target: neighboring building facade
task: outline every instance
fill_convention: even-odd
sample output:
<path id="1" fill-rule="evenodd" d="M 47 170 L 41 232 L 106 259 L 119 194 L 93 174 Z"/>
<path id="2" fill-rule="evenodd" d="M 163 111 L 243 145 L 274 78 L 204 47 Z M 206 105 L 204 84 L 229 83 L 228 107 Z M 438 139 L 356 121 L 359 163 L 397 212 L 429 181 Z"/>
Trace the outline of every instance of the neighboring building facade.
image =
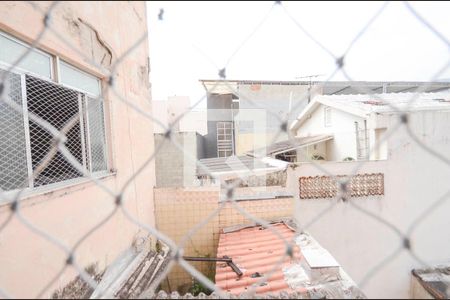
<path id="1" fill-rule="evenodd" d="M 161 148 L 156 155 L 156 182 L 156 187 L 186 187 L 198 185 L 196 173 L 196 161 L 200 159 L 204 158 L 204 136 L 207 132 L 206 125 L 206 111 L 191 111 L 189 97 L 179 96 L 172 96 L 166 101 L 152 101 L 154 116 L 159 122 L 154 121 L 155 135 L 155 146 Z M 167 139 L 166 132 L 170 125 L 171 131 L 171 140 Z M 178 143 L 178 147 L 172 142 Z"/>
<path id="2" fill-rule="evenodd" d="M 308 161 L 312 159 L 320 159 L 330 161 L 373 160 L 387 159 L 388 153 L 388 147 L 383 137 L 389 129 L 387 127 L 388 121 L 396 111 L 436 111 L 448 109 L 449 103 L 445 100 L 448 96 L 449 92 L 439 93 L 422 93 L 418 99 L 409 108 L 413 93 L 396 93 L 365 95 L 326 95 L 316 96 L 293 123 L 290 129 L 297 138 L 308 138 L 320 136 L 329 136 L 327 140 L 319 141 L 298 151 L 298 161 Z"/>
<path id="3" fill-rule="evenodd" d="M 207 93 L 207 109 L 208 133 L 205 137 L 205 154 L 207 158 L 220 157 L 234 155 L 241 155 L 258 148 L 265 147 L 276 142 L 286 141 L 288 137 L 285 132 L 280 133 L 281 125 L 280 120 L 288 119 L 287 129 L 295 121 L 297 117 L 316 95 L 342 95 L 384 92 L 388 93 L 414 91 L 420 86 L 424 86 L 425 82 L 331 82 L 309 81 L 255 81 L 243 80 L 239 81 L 231 80 L 201 80 Z M 427 83 L 425 91 L 432 92 L 449 89 L 450 84 L 443 82 Z M 221 135 L 223 131 L 227 135 Z"/>
<path id="4" fill-rule="evenodd" d="M 318 154 L 333 156 L 338 154 L 336 161 L 322 161 L 319 166 L 306 162 L 294 164 L 288 171 L 288 188 L 296 197 L 296 218 L 299 223 L 318 221 L 307 227 L 310 233 L 336 257 L 352 278 L 359 282 L 372 274 L 361 289 L 370 298 L 407 298 L 415 295 L 416 287 L 412 286 L 411 270 L 425 267 L 422 262 L 429 266 L 448 263 L 450 248 L 450 228 L 448 192 L 450 177 L 448 158 L 450 151 L 450 93 L 421 93 L 411 104 L 412 93 L 377 94 L 375 98 L 364 95 L 334 96 L 319 96 L 311 103 L 318 103 L 316 115 L 323 112 L 327 105 L 333 108 L 332 112 L 352 113 L 340 121 L 353 124 L 356 112 L 365 112 L 358 117 L 368 120 L 369 139 L 377 135 L 369 133 L 379 129 L 386 130 L 387 136 L 384 146 L 384 159 L 377 158 L 361 161 L 342 161 L 343 157 L 357 151 L 356 143 L 347 148 L 348 140 L 339 138 L 339 131 L 333 136 L 334 148 Z M 348 193 L 339 198 L 336 180 L 330 174 L 340 179 L 353 175 L 347 189 Z M 294 134 L 302 135 L 314 130 L 306 121 L 299 124 Z M 399 112 L 374 100 L 380 97 L 395 105 Z M 320 132 L 325 119 L 322 115 L 316 124 L 314 133 Z M 408 130 L 399 117 L 406 113 Z M 416 257 L 409 255 L 408 246 Z M 378 272 L 369 273 L 379 266 Z M 335 115 L 330 118 L 334 126 Z M 311 112 L 311 121 L 316 113 Z M 349 140 L 356 140 L 353 135 Z"/>
<path id="5" fill-rule="evenodd" d="M 153 111 L 155 112 L 154 117 L 160 122 L 154 122 L 155 134 L 165 133 L 170 123 L 174 132 L 197 132 L 201 135 L 207 134 L 206 111 L 202 110 L 190 110 L 191 105 L 189 97 L 183 96 L 174 96 L 170 97 L 169 96 L 167 101 L 153 101 L 152 103 Z"/>
<path id="6" fill-rule="evenodd" d="M 144 116 L 119 99 L 119 95 L 147 114 L 151 113 L 147 40 L 138 46 L 113 68 L 119 57 L 135 44 L 147 31 L 146 4 L 142 2 L 68 2 L 54 4 L 50 2 L 1 2 L 0 7 L 0 78 L 5 78 L 3 98 L 24 108 L 21 113 L 0 101 L 0 189 L 0 224 L 5 225 L 0 230 L 0 289 L 12 297 L 35 297 L 62 269 L 68 257 L 58 246 L 32 231 L 14 215 L 10 220 L 11 210 L 10 202 L 18 190 L 24 189 L 19 205 L 21 215 L 33 226 L 42 230 L 71 249 L 80 241 L 73 257 L 82 269 L 94 263 L 101 270 L 114 260 L 117 255 L 130 247 L 137 238 L 146 237 L 147 233 L 118 213 L 84 239 L 84 235 L 94 228 L 116 208 L 115 199 L 94 182 L 85 177 L 58 152 L 34 180 L 28 178 L 51 148 L 52 136 L 30 117 L 32 113 L 60 131 L 71 121 L 65 145 L 78 163 L 109 190 L 117 194 L 154 152 L 153 125 Z M 155 183 L 155 163 L 151 163 L 124 189 L 122 202 L 134 219 L 144 224 L 154 227 L 153 200 L 153 187 Z M 48 298 L 56 288 L 63 286 L 79 273 L 69 265 L 42 296 Z M 44 18 L 47 11 L 49 27 L 35 45 L 37 49 L 27 50 L 44 29 Z M 5 71 L 26 51 L 30 53 L 5 77 Z M 108 71 L 113 71 L 115 76 L 113 87 L 108 88 Z M 63 39 L 54 34 L 55 30 Z"/>
<path id="7" fill-rule="evenodd" d="M 156 155 L 155 161 L 157 170 L 156 175 L 156 187 L 187 187 L 200 185 L 196 175 L 197 166 L 196 162 L 204 157 L 203 137 L 196 132 L 172 132 L 170 141 L 165 134 L 155 134 L 155 147 L 161 147 Z M 178 145 L 177 147 L 174 142 Z"/>

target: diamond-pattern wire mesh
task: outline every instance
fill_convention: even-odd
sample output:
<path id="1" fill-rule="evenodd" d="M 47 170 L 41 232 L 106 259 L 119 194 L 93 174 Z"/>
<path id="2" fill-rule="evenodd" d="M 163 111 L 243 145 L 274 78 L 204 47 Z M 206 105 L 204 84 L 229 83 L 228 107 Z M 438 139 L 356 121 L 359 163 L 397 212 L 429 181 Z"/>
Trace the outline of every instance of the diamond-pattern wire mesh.
<path id="1" fill-rule="evenodd" d="M 155 151 L 148 159 L 122 187 L 119 193 L 115 193 L 107 188 L 102 182 L 87 172 L 80 160 L 80 152 L 75 143 L 69 141 L 79 135 L 80 118 L 75 112 L 78 107 L 72 106 L 74 112 L 70 117 L 62 118 L 57 122 L 45 119 L 46 115 L 37 110 L 29 115 L 30 123 L 35 125 L 35 135 L 42 130 L 47 133 L 40 133 L 51 146 L 41 146 L 42 149 L 48 152 L 46 156 L 35 162 L 32 177 L 36 181 L 44 177 L 45 170 L 61 157 L 65 158 L 70 164 L 64 167 L 74 169 L 88 178 L 111 196 L 111 200 L 117 205 L 115 210 L 83 236 L 72 249 L 60 241 L 29 222 L 21 213 L 20 207 L 23 189 L 13 195 L 0 193 L 1 198 L 10 202 L 10 215 L 0 226 L 0 233 L 15 217 L 32 231 L 62 250 L 67 256 L 66 263 L 37 296 L 42 296 L 64 271 L 67 267 L 72 266 L 78 271 L 81 277 L 94 287 L 97 286 L 77 263 L 76 254 L 77 248 L 83 241 L 112 217 L 118 210 L 122 211 L 129 221 L 140 226 L 153 236 L 167 243 L 171 249 L 172 256 L 169 266 L 153 283 L 153 287 L 157 286 L 167 275 L 173 265 L 177 263 L 207 287 L 222 295 L 223 292 L 202 274 L 182 259 L 183 247 L 187 240 L 219 213 L 227 202 L 225 201 L 212 213 L 193 228 L 188 233 L 179 245 L 153 227 L 139 222 L 128 212 L 123 203 L 122 194 L 138 175 L 149 165 L 161 147 L 156 144 Z M 424 205 L 423 212 L 404 233 L 388 221 L 358 206 L 355 202 L 350 200 L 349 204 L 358 211 L 388 228 L 398 235 L 401 246 L 397 248 L 389 255 L 380 259 L 379 263 L 369 268 L 363 280 L 359 283 L 361 287 L 387 264 L 394 259 L 404 250 L 423 266 L 428 266 L 413 250 L 411 236 L 414 231 L 426 217 L 448 199 L 450 192 L 433 201 L 431 205 Z M 112 70 L 106 70 L 81 52 L 68 39 L 52 26 L 52 12 L 59 2 L 53 2 L 47 10 L 42 10 L 39 4 L 29 3 L 33 8 L 42 15 L 43 29 L 36 37 L 30 46 L 35 47 L 46 32 L 51 31 L 62 42 L 97 67 L 105 71 L 110 77 L 107 89 L 111 89 L 116 97 L 130 108 L 148 119 L 148 121 L 160 123 L 156 117 L 140 109 L 118 92 L 115 86 L 115 68 L 134 50 L 146 41 L 147 32 L 131 47 L 115 60 Z M 280 5 L 288 18 L 292 20 L 295 26 L 317 45 L 318 49 L 329 54 L 336 61 L 336 68 L 326 81 L 330 81 L 337 72 L 341 72 L 348 80 L 353 80 L 345 68 L 345 61 L 351 49 L 372 24 L 384 11 L 388 5 L 384 4 L 358 33 L 341 56 L 337 56 L 306 30 L 302 25 L 300 20 L 295 19 L 289 11 L 280 1 L 276 1 L 272 8 L 264 18 L 252 31 L 245 41 L 241 43 L 229 57 L 226 65 L 217 69 L 220 78 L 225 79 L 227 67 L 236 54 L 261 27 L 276 5 Z M 403 112 L 388 102 L 398 113 L 398 124 L 387 131 L 379 143 L 383 142 L 402 127 L 406 129 L 412 141 L 416 143 L 433 157 L 438 159 L 444 164 L 450 166 L 450 160 L 445 154 L 441 154 L 422 142 L 409 127 L 407 110 Z M 280 264 L 287 257 L 292 255 L 292 245 L 287 241 L 265 221 L 257 218 L 244 210 L 234 199 L 234 189 L 240 184 L 239 180 L 228 184 L 224 183 L 222 191 L 232 206 L 250 221 L 259 223 L 266 227 L 279 237 L 286 244 L 286 252 L 280 259 Z M 11 73 L 1 72 L 0 77 L 0 93 L 2 109 L 0 120 L 5 119 L 3 111 L 17 114 L 20 120 L 21 107 L 19 97 L 8 91 L 7 86 L 11 84 Z M 355 175 L 366 162 L 361 161 L 339 186 L 339 191 L 334 201 L 313 219 L 302 224 L 301 228 L 306 231 L 312 224 L 317 222 L 338 203 L 338 200 L 346 195 L 348 179 Z M 419 22 L 448 47 L 450 44 L 447 38 L 416 12 L 410 4 L 404 3 L 405 7 Z M 275 112 L 267 111 L 280 121 L 279 135 L 286 132 L 291 140 L 293 134 L 287 131 L 289 118 L 283 119 Z M 254 294 L 256 286 L 263 282 L 275 272 L 276 268 L 265 274 L 248 292 Z M 317 169 L 334 178 L 339 179 L 323 165 L 310 161 Z M 450 61 L 444 61 L 442 68 L 429 80 L 432 82 L 449 67 Z M 171 128 L 167 128 L 167 141 L 184 151 L 179 144 L 171 138 Z M 420 87 L 411 99 L 410 108 L 417 99 L 419 92 L 428 86 Z M 7 290 L 0 284 L 0 296 L 9 297 Z M 373 93 L 365 87 L 355 87 L 360 93 Z M 15 62 L 9 71 L 29 54 L 29 50 Z M 201 167 L 207 168 L 193 157 L 186 155 Z M 164 23 L 164 11 L 160 10 L 159 19 Z M 2 190 L 8 189 L 8 181 L 1 186 Z M 205 97 L 193 104 L 191 109 L 195 108 Z M 376 146 L 368 152 L 373 152 Z M 17 126 L 20 134 L 20 125 Z M 257 107 L 258 103 L 252 103 Z M 64 137 L 68 142 L 64 143 Z M 177 119 L 183 118 L 184 114 Z M 295 107 L 290 111 L 295 111 Z"/>
<path id="2" fill-rule="evenodd" d="M 77 92 L 37 78 L 27 75 L 26 80 L 27 102 L 28 110 L 43 120 L 54 126 L 57 130 L 61 130 L 68 121 L 80 115 L 79 106 L 81 94 Z M 61 153 L 57 153 L 54 157 L 34 180 L 35 187 L 67 180 L 80 177 L 81 173 L 74 168 L 64 157 Z M 33 121 L 29 124 L 32 164 L 34 170 L 37 167 L 52 147 L 52 135 Z M 66 145 L 71 154 L 76 158 L 77 162 L 83 164 L 83 150 L 80 122 L 76 122 L 66 135 Z"/>

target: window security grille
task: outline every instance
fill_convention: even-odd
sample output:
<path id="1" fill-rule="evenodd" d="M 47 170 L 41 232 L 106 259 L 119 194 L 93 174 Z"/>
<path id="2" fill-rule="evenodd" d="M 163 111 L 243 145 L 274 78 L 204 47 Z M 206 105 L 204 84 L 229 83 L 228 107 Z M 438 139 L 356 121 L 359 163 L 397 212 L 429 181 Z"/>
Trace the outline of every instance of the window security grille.
<path id="1" fill-rule="evenodd" d="M 232 155 L 233 153 L 233 140 L 232 123 L 230 122 L 218 122 L 217 125 L 217 143 L 218 157 L 227 157 Z"/>
<path id="2" fill-rule="evenodd" d="M 48 122 L 60 131 L 73 118 L 79 116 L 80 93 L 56 85 L 44 80 L 26 76 L 26 86 L 28 110 L 44 120 Z M 62 154 L 58 152 L 48 165 L 37 177 L 34 182 L 34 186 L 39 186 L 75 178 L 82 175 L 66 160 Z M 30 120 L 30 137 L 32 164 L 33 170 L 38 166 L 50 150 L 52 146 L 52 135 L 47 131 L 37 124 Z M 78 121 L 67 134 L 66 146 L 79 163 L 83 165 L 83 150 L 81 136 L 80 122 Z"/>
<path id="3" fill-rule="evenodd" d="M 69 121 L 76 119 L 75 123 L 67 133 L 65 145 L 78 162 L 92 172 L 107 171 L 106 142 L 102 100 L 90 98 L 82 93 L 39 78 L 28 75 L 11 74 L 7 82 L 8 88 L 7 97 L 23 107 L 23 112 L 19 113 L 4 103 L 0 101 L 0 131 L 2 138 L 0 142 L 0 188 L 4 190 L 11 190 L 29 187 L 37 187 L 81 177 L 83 176 L 59 151 L 38 175 L 34 180 L 28 180 L 29 176 L 41 163 L 52 147 L 53 136 L 46 130 L 28 118 L 28 113 L 32 113 L 61 131 Z"/>

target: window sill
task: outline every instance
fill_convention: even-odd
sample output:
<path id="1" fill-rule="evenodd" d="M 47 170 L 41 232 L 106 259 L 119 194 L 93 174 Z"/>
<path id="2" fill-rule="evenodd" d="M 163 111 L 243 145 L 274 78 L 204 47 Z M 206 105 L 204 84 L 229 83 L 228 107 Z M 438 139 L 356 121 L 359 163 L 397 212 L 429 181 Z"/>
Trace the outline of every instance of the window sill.
<path id="1" fill-rule="evenodd" d="M 32 202 L 33 199 L 48 194 L 58 194 L 48 199 L 64 196 L 77 191 L 81 189 L 86 187 L 91 184 L 96 184 L 88 178 L 83 177 L 52 184 L 30 189 L 25 189 L 20 199 L 21 205 L 25 202 Z M 0 199 L 0 208 L 1 208 L 10 204 L 11 200 L 18 191 L 12 191 L 10 192 L 6 192 L 7 199 Z M 108 172 L 104 173 L 94 174 L 94 178 L 98 180 L 106 180 L 112 178 L 116 176 L 116 172 Z"/>

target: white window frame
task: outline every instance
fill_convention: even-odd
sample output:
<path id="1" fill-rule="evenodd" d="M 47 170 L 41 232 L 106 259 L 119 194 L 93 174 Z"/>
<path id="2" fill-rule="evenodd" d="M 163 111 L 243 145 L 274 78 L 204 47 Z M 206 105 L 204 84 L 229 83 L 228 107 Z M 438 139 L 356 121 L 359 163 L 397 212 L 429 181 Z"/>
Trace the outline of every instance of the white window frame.
<path id="1" fill-rule="evenodd" d="M 45 56 L 49 58 L 50 66 L 50 78 L 49 78 L 28 70 L 26 70 L 17 66 L 14 66 L 8 63 L 1 61 L 0 62 L 0 67 L 6 68 L 7 70 L 11 69 L 11 71 L 14 70 L 20 72 L 20 73 L 29 74 L 40 79 L 46 80 L 49 81 L 55 80 L 54 63 L 54 56 L 51 55 L 37 48 L 33 48 L 28 44 L 2 31 L 0 31 L 0 35 L 4 36 L 4 37 L 13 41 L 29 49 L 33 49 L 30 51 L 36 51 L 36 52 Z"/>
<path id="2" fill-rule="evenodd" d="M 88 177 L 83 175 L 79 177 L 35 187 L 32 175 L 31 142 L 30 138 L 29 115 L 27 106 L 28 102 L 26 91 L 25 75 L 29 75 L 48 82 L 54 84 L 70 89 L 82 94 L 79 98 L 80 118 L 81 143 L 83 154 L 83 163 L 90 175 L 96 178 L 102 178 L 112 174 L 111 169 L 109 136 L 108 131 L 106 109 L 105 101 L 102 94 L 101 79 L 78 68 L 65 61 L 66 64 L 79 71 L 98 80 L 100 95 L 94 95 L 86 91 L 60 83 L 59 68 L 59 56 L 54 56 L 34 47 L 31 51 L 35 51 L 48 57 L 50 62 L 50 70 L 51 78 L 46 77 L 28 70 L 0 61 L 0 69 L 14 73 L 21 76 L 21 90 L 26 150 L 28 179 L 28 187 L 5 191 L 6 195 L 12 195 L 23 189 L 25 195 L 33 194 L 57 189 L 88 181 Z M 90 151 L 90 145 L 85 145 L 89 138 L 89 134 L 85 137 L 89 127 L 85 128 L 85 124 L 88 127 L 87 100 L 88 97 L 96 99 L 101 99 L 103 102 L 103 114 L 105 142 L 105 157 L 106 169 L 101 171 L 91 172 L 92 163 L 88 162 L 88 156 L 87 151 Z M 12 40 L 30 49 L 31 46 L 0 30 L 0 35 Z M 55 79 L 55 69 L 57 77 Z M 91 159 L 89 154 L 89 161 Z"/>
<path id="3" fill-rule="evenodd" d="M 216 129 L 217 155 L 219 157 L 228 157 L 233 155 L 234 153 L 233 129 L 233 123 L 230 121 L 221 121 L 216 123 Z M 225 142 L 230 142 L 231 148 L 220 147 L 219 144 L 220 142 L 224 143 Z M 219 136 L 221 136 L 225 137 L 230 136 L 230 139 L 225 139 L 219 140 Z M 226 130 L 230 130 L 230 134 L 226 134 Z M 224 133 L 219 133 L 219 129 L 224 131 Z M 228 153 L 226 152 L 231 152 L 230 155 L 225 155 Z M 228 129 L 227 126 L 229 123 L 230 127 Z"/>

